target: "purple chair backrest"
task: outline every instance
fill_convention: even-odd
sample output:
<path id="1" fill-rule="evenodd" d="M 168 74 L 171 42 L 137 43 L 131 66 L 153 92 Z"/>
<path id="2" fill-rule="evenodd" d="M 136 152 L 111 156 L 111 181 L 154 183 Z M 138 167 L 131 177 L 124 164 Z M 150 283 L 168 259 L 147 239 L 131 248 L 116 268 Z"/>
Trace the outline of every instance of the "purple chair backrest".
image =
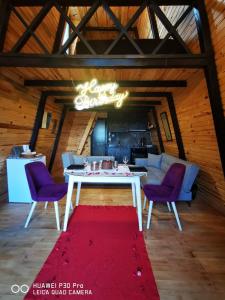
<path id="1" fill-rule="evenodd" d="M 53 184 L 54 184 L 54 182 L 46 167 L 44 163 L 40 162 L 33 162 L 25 165 L 25 170 L 31 195 L 31 196 L 33 200 L 37 200 L 37 194 L 40 188 L 46 185 Z"/>
<path id="2" fill-rule="evenodd" d="M 185 165 L 179 163 L 175 163 L 171 165 L 165 176 L 163 180 L 162 185 L 167 186 L 173 188 L 173 192 L 172 193 L 173 197 L 177 199 L 179 195 L 181 189 L 186 168 Z"/>

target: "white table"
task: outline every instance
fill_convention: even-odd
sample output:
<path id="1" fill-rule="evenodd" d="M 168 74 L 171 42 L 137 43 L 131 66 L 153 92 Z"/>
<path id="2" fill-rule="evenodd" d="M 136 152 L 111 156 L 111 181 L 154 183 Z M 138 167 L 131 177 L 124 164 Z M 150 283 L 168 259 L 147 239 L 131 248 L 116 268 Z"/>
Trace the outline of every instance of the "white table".
<path id="1" fill-rule="evenodd" d="M 77 183 L 76 206 L 78 206 L 80 197 L 81 185 L 83 183 L 109 183 L 113 184 L 117 183 L 122 184 L 131 184 L 132 190 L 133 202 L 133 206 L 137 208 L 138 222 L 139 226 L 139 230 L 142 231 L 142 217 L 141 192 L 140 177 L 147 174 L 144 172 L 138 173 L 134 173 L 130 172 L 128 167 L 123 165 L 122 167 L 120 164 L 117 170 L 102 170 L 94 172 L 90 170 L 90 166 L 88 166 L 83 170 L 76 170 L 71 171 L 66 169 L 63 172 L 69 176 L 68 188 L 65 211 L 63 231 L 66 231 L 69 217 L 70 208 L 72 201 L 72 194 L 75 181 Z"/>

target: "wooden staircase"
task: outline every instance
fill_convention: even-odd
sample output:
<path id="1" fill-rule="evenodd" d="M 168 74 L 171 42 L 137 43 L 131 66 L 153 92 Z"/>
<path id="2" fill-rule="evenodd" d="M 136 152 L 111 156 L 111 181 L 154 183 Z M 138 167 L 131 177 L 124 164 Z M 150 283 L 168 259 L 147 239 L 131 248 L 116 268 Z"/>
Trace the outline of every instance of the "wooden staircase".
<path id="1" fill-rule="evenodd" d="M 96 112 L 92 112 L 92 113 L 89 119 L 88 123 L 86 127 L 83 135 L 79 144 L 77 151 L 77 155 L 81 155 L 88 138 L 91 134 L 94 128 L 96 120 L 97 114 Z"/>

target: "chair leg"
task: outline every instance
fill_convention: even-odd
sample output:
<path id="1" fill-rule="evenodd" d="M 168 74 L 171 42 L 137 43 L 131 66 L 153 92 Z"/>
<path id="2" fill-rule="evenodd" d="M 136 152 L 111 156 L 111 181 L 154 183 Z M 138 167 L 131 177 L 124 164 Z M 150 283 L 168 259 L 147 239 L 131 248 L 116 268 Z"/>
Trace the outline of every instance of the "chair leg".
<path id="1" fill-rule="evenodd" d="M 59 214 L 58 202 L 56 201 L 54 201 L 55 212 L 56 218 L 57 230 L 60 230 L 60 227 Z"/>
<path id="2" fill-rule="evenodd" d="M 151 228 L 150 227 L 151 217 L 153 205 L 153 201 L 150 200 L 149 203 L 148 220 L 147 218 L 147 229 Z"/>
<path id="3" fill-rule="evenodd" d="M 136 207 L 136 193 L 135 188 L 136 188 L 134 183 L 132 183 L 132 191 L 133 203 L 133 207 Z"/>
<path id="4" fill-rule="evenodd" d="M 73 210 L 73 204 L 71 199 L 70 205 L 70 209 Z"/>
<path id="5" fill-rule="evenodd" d="M 174 213 L 178 227 L 180 231 L 182 231 L 182 227 L 180 221 L 176 207 L 175 202 L 171 202 Z"/>
<path id="6" fill-rule="evenodd" d="M 45 202 L 45 204 L 44 208 L 47 209 L 48 203 L 49 202 Z"/>
<path id="7" fill-rule="evenodd" d="M 147 197 L 145 195 L 144 198 L 143 211 L 146 207 Z"/>
<path id="8" fill-rule="evenodd" d="M 171 211 L 171 209 L 170 204 L 171 203 L 167 202 L 167 206 L 170 213 Z"/>
<path id="9" fill-rule="evenodd" d="M 24 228 L 27 228 L 33 213 L 35 208 L 37 204 L 37 202 L 33 202 L 33 203 L 31 207 L 30 211 L 25 224 Z"/>

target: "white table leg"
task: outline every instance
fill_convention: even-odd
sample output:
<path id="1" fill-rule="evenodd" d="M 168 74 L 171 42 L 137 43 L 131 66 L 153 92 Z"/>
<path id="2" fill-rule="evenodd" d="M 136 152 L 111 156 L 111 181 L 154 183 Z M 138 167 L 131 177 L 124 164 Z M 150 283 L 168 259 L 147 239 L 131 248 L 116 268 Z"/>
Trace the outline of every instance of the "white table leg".
<path id="1" fill-rule="evenodd" d="M 142 212 L 141 195 L 141 190 L 140 181 L 140 177 L 135 177 L 135 185 L 136 195 L 137 209 L 138 219 L 139 227 L 139 231 L 142 231 Z"/>
<path id="2" fill-rule="evenodd" d="M 132 183 L 132 191 L 133 203 L 133 207 L 136 207 L 136 194 L 135 187 L 135 183 Z"/>
<path id="3" fill-rule="evenodd" d="M 81 184 L 80 180 L 77 184 L 77 188 L 76 201 L 76 206 L 80 205 L 79 204 L 80 196 Z"/>
<path id="4" fill-rule="evenodd" d="M 69 176 L 68 190 L 67 192 L 66 207 L 65 211 L 64 222 L 63 231 L 66 231 L 67 230 L 67 226 L 69 217 L 70 207 L 72 199 L 73 187 L 74 183 L 73 178 L 72 176 Z"/>

